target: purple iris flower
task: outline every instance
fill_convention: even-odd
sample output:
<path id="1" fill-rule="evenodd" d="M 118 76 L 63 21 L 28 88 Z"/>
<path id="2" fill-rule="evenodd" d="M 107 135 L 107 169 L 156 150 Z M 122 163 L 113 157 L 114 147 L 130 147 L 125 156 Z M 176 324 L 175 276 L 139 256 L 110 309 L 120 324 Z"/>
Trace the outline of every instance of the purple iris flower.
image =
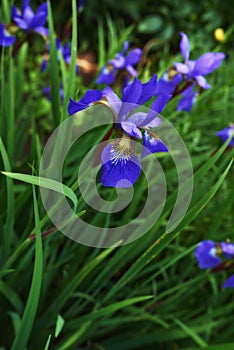
<path id="1" fill-rule="evenodd" d="M 135 147 L 134 138 L 143 140 L 143 147 L 142 158 L 151 153 L 160 152 L 168 152 L 168 148 L 150 129 L 159 126 L 162 122 L 158 115 L 165 107 L 171 95 L 163 96 L 159 96 L 153 103 L 148 113 L 137 111 L 137 108 L 152 98 L 155 94 L 157 87 L 157 77 L 155 74 L 147 83 L 143 84 L 135 78 L 133 82 L 124 88 L 122 94 L 122 100 L 118 97 L 110 87 L 106 87 L 103 91 L 97 90 L 88 90 L 80 101 L 76 102 L 70 99 L 68 110 L 71 115 L 81 110 L 86 108 L 95 103 L 106 103 L 116 116 L 115 125 L 120 132 L 119 138 L 113 140 L 104 147 L 101 158 L 102 162 L 99 181 L 105 186 L 118 187 L 128 187 L 134 184 L 140 174 L 140 161 L 135 152 Z"/>
<path id="2" fill-rule="evenodd" d="M 47 3 L 45 2 L 41 4 L 35 13 L 33 11 L 29 5 L 30 0 L 24 0 L 23 3 L 22 9 L 21 13 L 15 6 L 12 6 L 12 17 L 15 22 L 18 26 L 18 27 L 27 32 L 35 31 L 40 34 L 43 35 L 47 36 L 48 34 L 48 29 L 43 26 L 45 25 L 47 18 L 48 14 L 48 10 Z"/>
<path id="3" fill-rule="evenodd" d="M 223 288 L 234 288 L 234 274 L 232 275 L 228 278 L 226 280 L 223 285 Z"/>
<path id="4" fill-rule="evenodd" d="M 232 134 L 233 136 L 229 143 L 229 146 L 234 146 L 234 124 L 231 123 L 229 126 L 222 130 L 215 133 L 215 134 L 221 138 L 223 142 L 226 142 Z"/>
<path id="5" fill-rule="evenodd" d="M 98 84 L 103 84 L 112 85 L 115 81 L 116 76 L 118 71 L 120 70 L 127 71 L 128 75 L 131 77 L 136 77 L 138 74 L 135 68 L 134 67 L 139 61 L 142 55 L 142 50 L 139 48 L 132 49 L 126 56 L 126 51 L 127 51 L 129 47 L 129 43 L 126 41 L 124 44 L 123 50 L 120 53 L 116 54 L 116 57 L 108 62 L 106 66 L 102 68 L 101 72 L 96 82 Z"/>
<path id="6" fill-rule="evenodd" d="M 0 46 L 2 46 L 6 47 L 10 46 L 15 43 L 16 38 L 13 36 L 11 36 L 5 28 L 5 27 L 1 22 L 0 24 Z"/>
<path id="7" fill-rule="evenodd" d="M 200 242 L 195 251 L 195 255 L 197 259 L 199 267 L 203 269 L 206 268 L 212 268 L 220 264 L 221 263 L 221 259 L 217 256 L 217 248 L 215 242 L 214 242 L 210 240 L 208 240 Z"/>
<path id="8" fill-rule="evenodd" d="M 43 90 L 43 94 L 46 96 L 49 101 L 51 101 L 51 90 L 50 86 L 46 86 Z M 64 102 L 64 91 L 62 83 L 60 83 L 60 92 L 59 90 L 61 104 L 65 103 Z"/>
<path id="9" fill-rule="evenodd" d="M 56 44 L 56 48 L 57 52 L 61 52 L 61 54 L 65 63 L 68 65 L 70 64 L 71 60 L 71 44 L 72 43 L 68 42 L 63 45 L 61 43 L 59 39 L 57 37 L 55 42 Z M 42 62 L 40 71 L 42 72 L 45 71 L 48 65 L 48 57 L 46 60 L 45 58 Z M 76 74 L 78 71 L 78 64 L 76 67 Z M 47 49 L 48 47 L 48 51 L 49 49 L 49 45 L 48 45 Z"/>
<path id="10" fill-rule="evenodd" d="M 210 240 L 206 240 L 199 243 L 195 251 L 195 255 L 198 262 L 199 267 L 203 269 L 208 268 L 213 268 L 217 267 L 222 266 L 225 271 L 225 266 L 230 267 L 229 260 L 234 258 L 234 244 L 232 243 L 222 242 L 218 244 Z M 234 288 L 234 275 L 232 275 L 224 282 L 223 288 Z"/>
<path id="11" fill-rule="evenodd" d="M 83 11 L 85 0 L 77 0 L 77 11 L 80 13 Z"/>
<path id="12" fill-rule="evenodd" d="M 222 61 L 225 57 L 225 54 L 221 52 L 214 53 L 212 52 L 208 52 L 199 57 L 198 59 L 193 61 L 189 60 L 190 52 L 190 46 L 188 38 L 186 34 L 182 32 L 181 34 L 180 49 L 185 61 L 184 63 L 174 63 L 174 66 L 177 72 L 182 75 L 183 78 L 186 82 L 203 89 L 209 89 L 211 86 L 207 82 L 204 76 L 211 73 L 221 65 Z M 177 110 L 183 110 L 190 111 L 198 92 L 193 89 L 188 91 L 184 90 L 185 94 L 183 96 L 183 102 L 177 106 Z"/>

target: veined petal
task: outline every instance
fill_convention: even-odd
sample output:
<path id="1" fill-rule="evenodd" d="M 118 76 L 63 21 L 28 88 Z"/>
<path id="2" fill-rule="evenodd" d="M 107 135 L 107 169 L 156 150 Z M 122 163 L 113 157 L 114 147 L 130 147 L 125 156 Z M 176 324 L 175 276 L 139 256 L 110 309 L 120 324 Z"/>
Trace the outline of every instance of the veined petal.
<path id="1" fill-rule="evenodd" d="M 133 49 L 127 54 L 126 59 L 126 64 L 132 65 L 136 65 L 139 62 L 142 55 L 142 50 L 140 48 L 136 48 L 134 49 Z"/>
<path id="2" fill-rule="evenodd" d="M 163 152 L 168 152 L 168 149 L 164 142 L 159 139 L 152 136 L 146 130 L 144 133 L 143 140 L 143 144 L 144 148 L 143 149 L 142 155 L 141 157 L 143 158 L 152 153 Z"/>
<path id="3" fill-rule="evenodd" d="M 224 282 L 223 287 L 224 288 L 234 288 L 234 274 L 232 275 Z"/>
<path id="4" fill-rule="evenodd" d="M 99 101 L 102 97 L 102 91 L 98 90 L 88 90 L 82 98 L 77 102 L 73 100 L 70 97 L 70 101 L 68 107 L 68 111 L 71 116 L 81 110 L 88 108 L 93 103 Z"/>
<path id="5" fill-rule="evenodd" d="M 180 48 L 182 54 L 186 62 L 189 59 L 190 47 L 189 41 L 187 35 L 185 33 L 181 32 L 180 35 L 181 35 Z"/>
<path id="6" fill-rule="evenodd" d="M 199 57 L 195 62 L 195 64 L 192 74 L 194 77 L 198 75 L 204 75 L 212 73 L 213 71 L 221 65 L 222 61 L 225 57 L 225 54 L 221 52 L 216 53 L 210 52 L 208 52 Z"/>
<path id="7" fill-rule="evenodd" d="M 104 186 L 109 187 L 126 188 L 131 186 L 135 183 L 138 178 L 140 174 L 140 162 L 137 156 L 133 152 L 131 153 L 128 152 L 125 154 L 117 149 L 114 144 L 108 144 L 104 149 L 102 153 L 102 165 L 100 173 L 100 177 L 99 182 L 101 182 Z"/>

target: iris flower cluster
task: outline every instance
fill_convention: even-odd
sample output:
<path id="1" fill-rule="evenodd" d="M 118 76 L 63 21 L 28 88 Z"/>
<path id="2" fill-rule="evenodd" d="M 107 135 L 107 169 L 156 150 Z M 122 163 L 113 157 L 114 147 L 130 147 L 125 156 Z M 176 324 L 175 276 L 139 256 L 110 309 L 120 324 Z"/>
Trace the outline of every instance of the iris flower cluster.
<path id="1" fill-rule="evenodd" d="M 29 4 L 31 0 L 24 0 L 23 2 L 22 9 L 20 10 L 14 6 L 11 7 L 11 15 L 13 20 L 19 29 L 23 30 L 27 34 L 32 32 L 36 32 L 44 36 L 48 36 L 48 29 L 44 26 L 47 20 L 48 12 L 48 7 L 46 1 L 40 5 L 35 13 L 32 9 Z M 7 47 L 12 45 L 16 42 L 16 37 L 9 32 L 4 25 L 5 24 L 0 23 L 0 46 L 4 46 Z M 11 28 L 12 24 L 9 24 L 8 27 Z"/>
<path id="2" fill-rule="evenodd" d="M 200 268 L 203 269 L 211 268 L 213 272 L 218 271 L 225 271 L 234 268 L 234 244 L 225 242 L 217 243 L 211 240 L 206 240 L 201 242 L 200 242 L 195 251 L 195 255 Z M 234 288 L 234 274 L 229 276 L 223 284 L 223 288 Z"/>
<path id="3" fill-rule="evenodd" d="M 135 48 L 131 50 L 126 54 L 129 48 L 129 43 L 125 40 L 124 46 L 121 52 L 116 54 L 115 58 L 110 60 L 107 65 L 102 68 L 100 74 L 97 79 L 96 84 L 104 84 L 111 85 L 115 82 L 118 72 L 121 71 L 126 75 L 124 84 L 126 85 L 131 77 L 135 77 L 139 74 L 134 67 L 138 64 L 142 55 L 142 50 L 139 48 Z"/>
<path id="4" fill-rule="evenodd" d="M 152 104 L 151 108 L 148 113 L 141 112 L 137 111 L 137 108 L 147 102 L 155 95 L 157 88 L 157 77 L 155 74 L 147 83 L 143 84 L 136 77 L 132 83 L 124 87 L 122 93 L 122 101 L 109 86 L 102 90 L 88 90 L 84 96 L 77 102 L 71 99 L 68 108 L 69 114 L 72 115 L 94 104 L 102 104 L 107 105 L 115 116 L 115 127 L 119 132 L 119 137 L 113 140 L 103 148 L 101 159 L 102 163 L 99 182 L 104 186 L 115 187 L 129 187 L 134 184 L 140 174 L 140 160 L 135 151 L 135 144 L 134 139 L 141 139 L 143 142 L 143 150 L 141 159 L 152 153 L 163 152 L 168 152 L 168 149 L 164 142 L 160 140 L 157 136 L 151 129 L 160 125 L 162 121 L 158 116 L 165 107 L 171 95 L 164 95 L 157 98 Z"/>
<path id="5" fill-rule="evenodd" d="M 181 110 L 190 111 L 198 95 L 211 87 L 206 80 L 205 76 L 211 73 L 220 66 L 225 57 L 225 53 L 219 52 L 215 53 L 211 52 L 207 52 L 195 60 L 190 60 L 190 45 L 189 40 L 186 34 L 182 32 L 181 34 L 180 49 L 185 63 L 175 62 L 174 64 L 162 77 L 159 82 L 161 94 L 165 88 L 165 93 L 171 92 L 175 96 L 181 94 L 182 97 L 177 106 L 177 110 Z"/>

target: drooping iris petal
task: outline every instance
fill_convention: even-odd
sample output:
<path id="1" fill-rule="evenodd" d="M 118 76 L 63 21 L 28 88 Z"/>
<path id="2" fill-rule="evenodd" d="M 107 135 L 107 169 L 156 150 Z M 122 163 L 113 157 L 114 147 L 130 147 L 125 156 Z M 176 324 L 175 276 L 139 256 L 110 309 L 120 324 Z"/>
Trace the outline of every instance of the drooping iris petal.
<path id="1" fill-rule="evenodd" d="M 205 241 L 200 242 L 195 251 L 195 254 L 199 267 L 203 269 L 204 268 L 212 268 L 220 264 L 221 260 L 217 255 L 216 243 L 210 240 Z"/>
<path id="2" fill-rule="evenodd" d="M 0 46 L 2 46 L 6 47 L 10 46 L 14 43 L 16 39 L 15 37 L 10 35 L 7 31 L 2 23 L 0 23 Z"/>
<path id="3" fill-rule="evenodd" d="M 100 90 L 88 90 L 82 98 L 77 102 L 73 100 L 70 97 L 70 101 L 68 107 L 68 111 L 71 116 L 81 110 L 88 108 L 92 103 L 97 102 L 102 98 L 102 91 Z"/>
<path id="4" fill-rule="evenodd" d="M 215 133 L 215 134 L 221 138 L 223 142 L 226 142 L 232 134 L 233 136 L 229 143 L 229 146 L 234 146 L 234 126 L 231 125 L 231 126 L 226 127 L 226 128 Z"/>
<path id="5" fill-rule="evenodd" d="M 98 77 L 96 81 L 97 84 L 106 84 L 111 85 L 113 84 L 115 80 L 116 70 L 108 67 L 103 67 L 101 71 L 99 76 Z"/>
<path id="6" fill-rule="evenodd" d="M 168 149 L 164 142 L 162 141 L 158 138 L 156 138 L 150 135 L 150 133 L 146 131 L 144 131 L 143 142 L 143 146 L 144 146 L 141 158 L 143 158 L 152 153 L 163 152 L 168 152 Z"/>
<path id="7" fill-rule="evenodd" d="M 227 279 L 224 283 L 223 286 L 223 288 L 234 288 L 234 275 L 232 275 L 228 278 Z"/>
<path id="8" fill-rule="evenodd" d="M 202 76 L 196 76 L 195 78 L 199 86 L 200 86 L 204 89 L 209 89 L 211 87 L 210 84 L 207 83 L 206 79 Z"/>
<path id="9" fill-rule="evenodd" d="M 136 69 L 131 65 L 127 65 L 126 68 L 126 69 L 130 75 L 130 76 L 135 77 L 139 74 L 138 73 Z"/>
<path id="10" fill-rule="evenodd" d="M 181 32 L 180 35 L 181 35 L 180 48 L 182 54 L 186 62 L 189 59 L 190 47 L 189 41 L 187 35 L 185 33 Z"/>
<path id="11" fill-rule="evenodd" d="M 220 245 L 223 252 L 230 255 L 234 255 L 234 244 L 225 242 L 221 242 Z"/>
<path id="12" fill-rule="evenodd" d="M 190 111 L 192 107 L 195 102 L 197 95 L 198 97 L 198 92 L 194 91 L 193 90 L 193 86 L 191 86 L 182 93 L 182 97 L 177 106 L 177 111 L 184 110 L 189 112 Z"/>
<path id="13" fill-rule="evenodd" d="M 138 178 L 140 174 L 140 162 L 137 156 L 133 152 L 132 154 L 126 153 L 127 154 L 122 153 L 115 148 L 113 144 L 108 144 L 104 149 L 102 153 L 102 166 L 100 172 L 100 177 L 99 182 L 101 182 L 104 186 L 109 187 L 126 188 L 131 186 L 135 183 Z"/>
<path id="14" fill-rule="evenodd" d="M 132 50 L 127 54 L 126 59 L 126 64 L 133 65 L 135 65 L 139 62 L 142 55 L 142 50 L 140 48 L 136 48 Z"/>
<path id="15" fill-rule="evenodd" d="M 196 60 L 194 68 L 192 74 L 193 76 L 210 74 L 211 73 L 217 68 L 221 65 L 222 61 L 225 57 L 225 54 L 220 52 L 217 53 L 209 52 L 201 56 Z"/>

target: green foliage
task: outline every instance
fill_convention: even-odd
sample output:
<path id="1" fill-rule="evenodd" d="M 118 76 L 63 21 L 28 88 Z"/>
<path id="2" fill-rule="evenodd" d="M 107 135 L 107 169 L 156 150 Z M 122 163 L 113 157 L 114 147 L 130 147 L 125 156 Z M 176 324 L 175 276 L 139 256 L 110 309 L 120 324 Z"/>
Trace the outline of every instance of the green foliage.
<path id="1" fill-rule="evenodd" d="M 135 186 L 136 194 L 130 207 L 117 218 L 113 214 L 95 213 L 86 204 L 77 190 L 76 175 L 80 160 L 88 152 L 90 145 L 98 144 L 107 131 L 102 129 L 86 135 L 70 152 L 64 171 L 63 183 L 38 177 L 41 155 L 47 139 L 59 123 L 67 118 L 68 97 L 81 96 L 86 89 L 79 76 L 75 76 L 77 41 L 79 50 L 86 50 L 90 45 L 97 58 L 99 68 L 122 48 L 123 42 L 131 37 L 137 43 L 139 31 L 142 47 L 150 34 L 155 33 L 166 41 L 157 46 L 157 61 L 153 54 L 142 69 L 141 76 L 143 80 L 150 76 L 158 66 L 161 73 L 175 60 L 175 56 L 169 56 L 169 51 L 175 47 L 175 42 L 166 40 L 176 38 L 176 52 L 178 52 L 178 32 L 186 27 L 191 34 L 196 29 L 197 33 L 191 37 L 192 58 L 208 50 L 215 43 L 208 33 L 218 25 L 229 24 L 226 5 L 218 1 L 194 2 L 187 1 L 182 8 L 178 1 L 173 2 L 164 0 L 157 6 L 150 1 L 102 1 L 102 6 L 87 0 L 87 7 L 78 19 L 79 30 L 77 31 L 76 1 L 72 0 L 72 60 L 68 70 L 62 59 L 58 60 L 54 40 L 54 33 L 63 14 L 63 1 L 56 7 L 54 3 L 49 6 L 50 56 L 48 76 L 40 73 L 41 57 L 35 58 L 31 51 L 36 50 L 25 42 L 19 50 L 16 57 L 12 58 L 10 49 L 2 50 L 1 62 L 0 131 L 0 234 L 0 279 L 1 309 L 0 321 L 4 328 L 0 341 L 1 349 L 23 350 L 28 349 L 60 350 L 91 349 L 125 350 L 152 349 L 166 350 L 173 349 L 190 350 L 204 348 L 211 350 L 234 350 L 233 334 L 234 310 L 233 290 L 223 290 L 221 286 L 226 277 L 225 271 L 217 274 L 199 270 L 193 253 L 198 241 L 205 239 L 220 241 L 233 238 L 233 222 L 231 216 L 234 201 L 234 197 L 230 191 L 233 181 L 232 159 L 234 150 L 226 150 L 214 133 L 233 121 L 234 67 L 234 54 L 229 48 L 233 40 L 230 26 L 230 40 L 217 48 L 228 52 L 228 59 L 209 80 L 213 87 L 200 96 L 191 113 L 175 111 L 176 101 L 172 101 L 163 113 L 174 125 L 182 137 L 190 153 L 194 169 L 194 190 L 190 207 L 180 224 L 169 233 L 165 229 L 177 195 L 177 171 L 168 156 L 160 158 L 168 183 L 168 194 L 164 209 L 159 219 L 144 236 L 128 245 L 101 249 L 84 246 L 70 240 L 54 227 L 43 207 L 37 187 L 41 186 L 65 195 L 71 202 L 75 211 L 92 225 L 104 225 L 114 227 L 116 222 L 125 223 L 134 218 L 144 203 L 145 193 L 145 183 L 143 178 Z M 49 81 L 52 88 L 52 102 L 47 101 L 42 95 L 42 90 Z M 116 195 L 115 189 L 100 189 L 101 195 L 111 201 Z M 65 89 L 65 104 L 61 104 L 59 97 L 59 86 L 62 78 Z M 3 18 L 7 22 L 10 11 L 8 1 L 3 1 Z M 87 22 L 93 29 L 93 17 L 98 25 L 98 31 L 87 30 Z M 134 21 L 134 25 L 125 26 L 119 16 L 123 11 L 126 23 Z M 206 8 L 202 18 L 198 22 L 199 12 Z M 62 147 L 67 140 L 60 139 Z M 220 8 L 217 20 L 212 23 Z M 140 221 L 136 230 L 142 229 Z M 93 80 L 89 86 L 96 86 Z"/>

